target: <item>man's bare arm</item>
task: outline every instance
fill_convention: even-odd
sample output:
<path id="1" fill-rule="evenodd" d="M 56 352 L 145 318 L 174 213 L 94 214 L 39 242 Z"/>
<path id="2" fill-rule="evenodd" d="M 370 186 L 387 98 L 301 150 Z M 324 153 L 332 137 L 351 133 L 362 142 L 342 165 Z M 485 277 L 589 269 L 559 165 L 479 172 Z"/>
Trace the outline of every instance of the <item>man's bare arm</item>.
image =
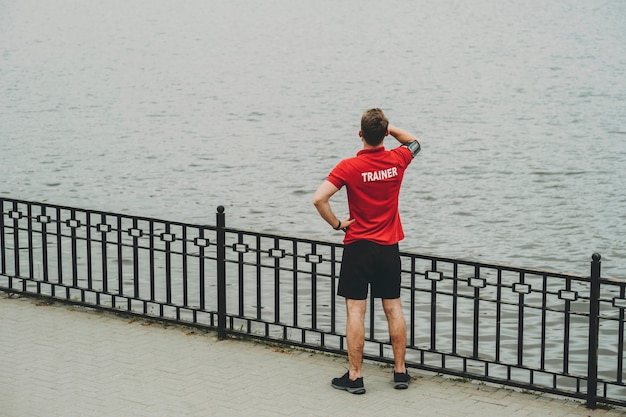
<path id="1" fill-rule="evenodd" d="M 313 197 L 313 203 L 322 218 L 335 229 L 344 229 L 350 226 L 356 220 L 350 219 L 340 220 L 333 212 L 330 205 L 330 199 L 339 189 L 329 181 L 325 180 L 318 188 Z"/>
<path id="2" fill-rule="evenodd" d="M 402 129 L 392 125 L 388 125 L 389 134 L 397 140 L 402 144 L 406 144 L 415 141 L 420 141 L 415 136 L 408 132 Z"/>

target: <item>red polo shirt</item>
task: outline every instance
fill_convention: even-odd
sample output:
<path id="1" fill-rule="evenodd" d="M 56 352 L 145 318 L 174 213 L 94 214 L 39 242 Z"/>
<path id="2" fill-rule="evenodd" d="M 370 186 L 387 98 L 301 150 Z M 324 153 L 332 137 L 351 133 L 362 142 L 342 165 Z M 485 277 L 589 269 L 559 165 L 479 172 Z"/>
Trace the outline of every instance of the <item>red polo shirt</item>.
<path id="1" fill-rule="evenodd" d="M 403 231 L 398 210 L 398 203 L 400 188 L 405 169 L 413 159 L 411 151 L 404 145 L 391 150 L 386 150 L 383 146 L 372 149 L 364 149 L 358 152 L 355 157 L 344 159 L 332 170 L 327 179 L 338 188 L 346 186 L 350 217 L 356 220 L 349 228 L 344 239 L 344 245 L 360 240 L 366 240 L 385 245 L 395 244 L 404 238 Z"/>

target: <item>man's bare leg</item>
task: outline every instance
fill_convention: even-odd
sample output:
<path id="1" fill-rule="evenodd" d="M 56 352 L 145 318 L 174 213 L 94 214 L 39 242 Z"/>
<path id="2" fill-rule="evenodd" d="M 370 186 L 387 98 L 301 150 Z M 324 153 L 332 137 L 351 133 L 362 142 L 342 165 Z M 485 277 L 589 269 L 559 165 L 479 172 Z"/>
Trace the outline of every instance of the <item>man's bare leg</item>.
<path id="1" fill-rule="evenodd" d="M 406 349 L 406 322 L 402 308 L 401 299 L 397 298 L 398 299 L 383 299 L 382 302 L 384 311 L 387 318 L 390 337 L 391 340 L 395 364 L 394 371 L 398 373 L 405 373 L 406 371 L 405 363 Z"/>
<path id="2" fill-rule="evenodd" d="M 352 381 L 362 376 L 362 363 L 364 344 L 364 321 L 366 309 L 366 300 L 358 300 L 346 299 L 347 314 L 346 333 L 346 337 L 348 350 L 349 366 L 349 376 Z"/>

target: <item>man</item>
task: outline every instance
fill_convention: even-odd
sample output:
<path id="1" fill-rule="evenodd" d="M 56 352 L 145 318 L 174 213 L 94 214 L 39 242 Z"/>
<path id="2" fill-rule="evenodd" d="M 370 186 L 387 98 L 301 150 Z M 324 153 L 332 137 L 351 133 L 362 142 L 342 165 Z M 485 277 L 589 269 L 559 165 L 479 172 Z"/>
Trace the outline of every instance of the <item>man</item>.
<path id="1" fill-rule="evenodd" d="M 398 210 L 399 192 L 405 169 L 420 150 L 420 144 L 415 136 L 397 127 L 390 125 L 382 110 L 373 107 L 362 114 L 360 135 L 364 147 L 355 157 L 344 159 L 335 167 L 314 194 L 313 203 L 323 219 L 336 230 L 345 231 L 343 257 L 337 294 L 346 299 L 347 317 L 346 330 L 349 364 L 349 371 L 341 377 L 332 379 L 331 386 L 356 394 L 364 394 L 365 390 L 362 374 L 362 362 L 364 343 L 364 322 L 369 284 L 373 298 L 381 298 L 388 325 L 394 358 L 394 388 L 407 389 L 410 377 L 405 366 L 406 340 L 406 325 L 400 298 L 401 267 L 398 243 L 404 236 Z M 332 211 L 329 199 L 345 185 L 346 186 L 349 210 L 349 217 L 341 221 Z M 400 142 L 401 146 L 391 150 L 385 150 L 384 139 L 388 134 Z"/>

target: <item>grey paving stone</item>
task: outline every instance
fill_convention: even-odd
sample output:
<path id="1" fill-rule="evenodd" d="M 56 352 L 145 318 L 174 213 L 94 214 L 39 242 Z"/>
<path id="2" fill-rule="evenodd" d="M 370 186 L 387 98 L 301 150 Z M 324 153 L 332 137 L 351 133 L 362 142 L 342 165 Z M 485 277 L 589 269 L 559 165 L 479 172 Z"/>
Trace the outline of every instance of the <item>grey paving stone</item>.
<path id="1" fill-rule="evenodd" d="M 333 389 L 329 382 L 333 377 L 341 375 L 348 363 L 345 358 L 237 340 L 219 341 L 214 333 L 139 319 L 132 319 L 90 309 L 41 302 L 30 298 L 10 298 L 0 291 L 0 417 L 135 416 L 315 416 L 476 416 L 570 416 L 575 417 L 626 416 L 626 409 L 587 410 L 581 402 L 544 395 L 532 395 L 513 390 L 469 382 L 463 382 L 420 371 L 413 371 L 415 377 L 407 391 L 397 391 L 392 388 L 390 368 L 367 362 L 363 368 L 367 393 L 359 396 Z"/>

